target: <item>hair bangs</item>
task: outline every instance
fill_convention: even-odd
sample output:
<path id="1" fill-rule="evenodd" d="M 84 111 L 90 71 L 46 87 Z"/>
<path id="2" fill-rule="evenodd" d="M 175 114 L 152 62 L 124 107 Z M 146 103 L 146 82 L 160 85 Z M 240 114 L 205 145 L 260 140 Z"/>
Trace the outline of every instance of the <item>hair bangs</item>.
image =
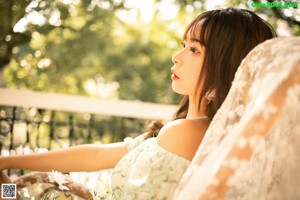
<path id="1" fill-rule="evenodd" d="M 190 23 L 190 24 L 185 31 L 184 36 L 185 41 L 188 37 L 189 35 L 190 39 L 190 40 L 195 41 L 200 43 L 200 45 L 205 47 L 207 43 L 209 33 L 208 35 L 209 28 L 210 29 L 208 25 L 209 25 L 208 20 L 205 16 L 201 16 Z"/>

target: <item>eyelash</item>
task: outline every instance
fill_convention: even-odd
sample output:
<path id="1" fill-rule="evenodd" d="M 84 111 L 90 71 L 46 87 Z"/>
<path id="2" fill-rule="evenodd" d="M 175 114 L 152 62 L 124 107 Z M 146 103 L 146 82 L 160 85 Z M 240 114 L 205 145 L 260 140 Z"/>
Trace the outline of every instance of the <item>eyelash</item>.
<path id="1" fill-rule="evenodd" d="M 190 50 L 193 54 L 200 53 L 196 48 L 192 47 L 190 47 L 189 52 Z M 187 47 L 186 46 L 186 44 L 184 43 L 182 43 L 183 48 Z"/>

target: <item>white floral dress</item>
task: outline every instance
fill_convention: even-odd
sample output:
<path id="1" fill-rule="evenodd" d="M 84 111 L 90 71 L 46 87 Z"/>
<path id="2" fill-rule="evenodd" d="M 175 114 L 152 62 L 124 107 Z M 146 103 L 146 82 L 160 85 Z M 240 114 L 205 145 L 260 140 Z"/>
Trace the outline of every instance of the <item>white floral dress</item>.
<path id="1" fill-rule="evenodd" d="M 128 137 L 124 141 L 128 144 L 129 153 L 124 156 L 115 167 L 112 174 L 112 200 L 166 200 L 171 199 L 180 180 L 183 174 L 189 166 L 190 161 L 166 150 L 158 145 L 155 138 L 144 140 L 145 134 L 133 139 Z"/>

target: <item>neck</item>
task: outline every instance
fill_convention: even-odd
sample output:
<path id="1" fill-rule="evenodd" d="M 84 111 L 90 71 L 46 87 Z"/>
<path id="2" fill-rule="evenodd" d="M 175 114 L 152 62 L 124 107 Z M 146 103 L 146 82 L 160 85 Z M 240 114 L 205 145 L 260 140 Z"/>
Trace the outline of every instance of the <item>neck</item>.
<path id="1" fill-rule="evenodd" d="M 189 96 L 189 106 L 187 115 L 186 119 L 191 119 L 200 117 L 205 116 L 207 116 L 206 108 L 207 104 L 207 101 L 204 97 L 202 100 L 200 104 L 200 106 L 198 109 L 198 102 L 194 96 Z"/>

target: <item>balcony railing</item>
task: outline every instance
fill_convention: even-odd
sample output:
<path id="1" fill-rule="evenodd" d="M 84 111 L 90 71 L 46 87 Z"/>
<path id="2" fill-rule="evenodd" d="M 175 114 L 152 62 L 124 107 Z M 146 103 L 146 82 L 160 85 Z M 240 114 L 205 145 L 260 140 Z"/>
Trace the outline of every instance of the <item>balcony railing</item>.
<path id="1" fill-rule="evenodd" d="M 75 144 L 98 142 L 104 143 L 111 142 L 116 142 L 121 140 L 128 135 L 133 136 L 142 132 L 147 121 L 154 119 L 169 120 L 176 109 L 174 105 L 169 105 L 141 102 L 137 101 L 109 100 L 87 97 L 61 94 L 57 94 L 27 91 L 0 88 L 0 151 L 5 150 L 11 151 L 18 147 L 41 148 L 53 149 L 51 148 L 62 148 L 66 146 L 71 146 Z"/>

